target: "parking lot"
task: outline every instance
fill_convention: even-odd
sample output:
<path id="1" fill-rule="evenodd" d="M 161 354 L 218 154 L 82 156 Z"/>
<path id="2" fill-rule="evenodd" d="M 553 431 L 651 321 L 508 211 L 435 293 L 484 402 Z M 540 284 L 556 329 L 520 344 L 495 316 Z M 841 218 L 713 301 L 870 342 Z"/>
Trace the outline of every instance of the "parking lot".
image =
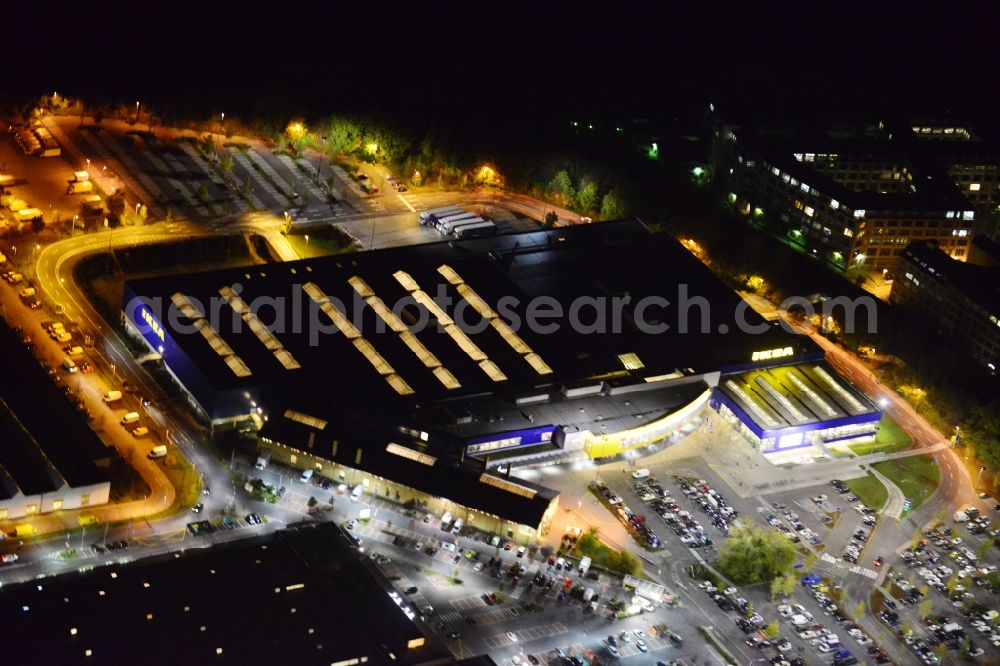
<path id="1" fill-rule="evenodd" d="M 527 663 L 527 654 L 536 655 L 541 663 L 562 663 L 557 650 L 572 656 L 574 645 L 580 646 L 579 654 L 605 651 L 607 631 L 643 629 L 649 636 L 646 653 L 623 646 L 620 658 L 639 664 L 673 660 L 689 652 L 694 655 L 705 642 L 695 633 L 692 609 L 650 606 L 651 610 L 625 619 L 611 619 L 615 614 L 608 604 L 615 598 L 630 598 L 631 593 L 622 589 L 620 578 L 603 575 L 583 576 L 567 562 L 565 567 L 525 552 L 519 557 L 517 544 L 505 550 L 506 539 L 492 544 L 491 535 L 472 532 L 455 535 L 440 529 L 440 518 L 428 514 L 404 515 L 403 508 L 379 498 L 364 496 L 360 502 L 352 502 L 347 488 L 320 478 L 301 484 L 299 471 L 271 464 L 264 470 L 255 470 L 249 460 L 237 466 L 275 489 L 286 488 L 275 501 L 281 508 L 308 514 L 308 497 L 315 497 L 319 506 L 331 506 L 325 517 L 346 526 L 353 517 L 352 533 L 395 586 L 400 599 L 417 614 L 423 613 L 427 627 L 457 654 L 489 653 L 498 661 L 517 658 Z M 681 649 L 650 634 L 650 627 L 666 622 L 684 639 Z M 581 590 L 592 587 L 596 608 L 582 599 Z M 360 509 L 370 509 L 371 519 L 358 519 Z"/>
<path id="2" fill-rule="evenodd" d="M 995 516 L 983 515 L 973 510 L 958 522 L 952 521 L 924 533 L 921 538 L 902 554 L 902 560 L 890 573 L 886 585 L 887 599 L 880 613 L 881 621 L 900 633 L 916 659 L 933 665 L 943 658 L 965 652 L 985 663 L 996 663 L 1000 656 L 1000 614 L 995 610 L 1000 589 L 1000 556 L 993 540 L 1000 535 L 994 523 Z"/>

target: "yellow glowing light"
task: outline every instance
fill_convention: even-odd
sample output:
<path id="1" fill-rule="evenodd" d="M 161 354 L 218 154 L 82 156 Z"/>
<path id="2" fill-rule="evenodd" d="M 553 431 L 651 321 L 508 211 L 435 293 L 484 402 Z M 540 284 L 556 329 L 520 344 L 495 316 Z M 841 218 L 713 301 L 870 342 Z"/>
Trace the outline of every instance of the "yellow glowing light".
<path id="1" fill-rule="evenodd" d="M 299 121 L 293 121 L 286 127 L 286 133 L 293 139 L 298 139 L 304 136 L 306 132 L 306 129 L 303 123 Z"/>

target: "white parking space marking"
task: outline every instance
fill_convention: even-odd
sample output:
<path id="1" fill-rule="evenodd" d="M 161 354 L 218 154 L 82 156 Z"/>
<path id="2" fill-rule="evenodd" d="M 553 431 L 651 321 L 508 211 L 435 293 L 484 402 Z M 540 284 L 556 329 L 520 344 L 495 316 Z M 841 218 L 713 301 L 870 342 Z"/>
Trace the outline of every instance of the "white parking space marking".
<path id="1" fill-rule="evenodd" d="M 476 595 L 476 596 L 463 597 L 458 599 L 450 600 L 451 605 L 458 610 L 466 610 L 487 605 L 485 601 L 480 596 Z"/>
<path id="2" fill-rule="evenodd" d="M 523 629 L 513 632 L 518 640 L 515 642 L 524 642 L 531 641 L 558 635 L 569 631 L 562 623 L 552 623 L 554 624 L 542 625 Z M 505 633 L 483 639 L 485 643 L 490 649 L 494 649 L 516 643 L 514 642 Z"/>

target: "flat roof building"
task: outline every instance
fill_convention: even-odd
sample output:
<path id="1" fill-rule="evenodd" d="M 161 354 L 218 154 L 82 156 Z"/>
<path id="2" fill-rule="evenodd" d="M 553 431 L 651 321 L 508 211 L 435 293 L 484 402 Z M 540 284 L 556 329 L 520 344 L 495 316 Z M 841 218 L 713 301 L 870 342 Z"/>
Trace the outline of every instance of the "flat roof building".
<path id="1" fill-rule="evenodd" d="M 732 423 L 765 454 L 801 454 L 800 449 L 810 447 L 825 455 L 827 445 L 874 436 L 882 414 L 871 401 L 824 362 L 815 362 L 756 369 L 723 377 L 715 393 L 720 413 Z"/>
<path id="2" fill-rule="evenodd" d="M 3 370 L 0 374 L 0 521 L 16 519 L 40 513 L 99 505 L 109 502 L 110 481 L 94 462 L 107 456 L 106 447 L 62 393 L 38 361 L 19 339 L 17 333 L 0 321 L 0 346 L 5 350 Z"/>
<path id="3" fill-rule="evenodd" d="M 751 221 L 840 270 L 865 268 L 895 271 L 905 246 L 913 240 L 932 239 L 953 258 L 965 261 L 975 229 L 995 227 L 996 205 L 1000 200 L 1000 150 L 990 143 L 926 140 L 933 128 L 898 126 L 880 122 L 841 126 L 744 125 L 720 126 L 716 131 L 712 168 L 729 193 L 730 202 Z"/>
<path id="4" fill-rule="evenodd" d="M 514 463 L 609 457 L 671 440 L 706 408 L 721 375 L 758 367 L 823 358 L 813 341 L 763 319 L 674 238 L 651 232 L 636 219 L 479 239 L 454 241 L 195 274 L 133 280 L 126 284 L 123 313 L 130 330 L 158 352 L 201 410 L 215 422 L 252 414 L 264 421 L 261 435 L 286 463 L 310 468 L 371 494 L 435 506 L 438 499 L 462 505 L 481 526 L 529 538 L 543 530 L 558 501 L 553 492 L 516 481 L 498 480 Z"/>
<path id="5" fill-rule="evenodd" d="M 974 254 L 982 256 L 984 265 L 956 261 L 931 241 L 917 241 L 907 246 L 903 255 L 900 273 L 890 292 L 890 301 L 926 319 L 933 321 L 939 332 L 948 335 L 950 339 L 960 340 L 971 357 L 994 374 L 1000 364 L 1000 256 L 995 243 L 984 237 L 977 237 L 973 243 Z"/>
<path id="6" fill-rule="evenodd" d="M 10 659 L 32 663 L 155 664 L 202 663 L 291 664 L 454 664 L 450 654 L 416 618 L 413 609 L 389 596 L 393 589 L 369 559 L 360 554 L 334 524 L 325 522 L 298 525 L 271 534 L 130 562 L 126 567 L 115 564 L 0 588 L 0 621 L 8 638 L 4 650 Z"/>

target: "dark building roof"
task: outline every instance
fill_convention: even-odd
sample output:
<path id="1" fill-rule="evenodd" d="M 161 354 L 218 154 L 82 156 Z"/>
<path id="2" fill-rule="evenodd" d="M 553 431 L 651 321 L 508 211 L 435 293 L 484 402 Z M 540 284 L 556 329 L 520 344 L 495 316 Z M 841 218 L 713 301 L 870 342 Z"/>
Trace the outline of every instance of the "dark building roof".
<path id="1" fill-rule="evenodd" d="M 216 390 L 262 386 L 274 396 L 323 395 L 329 400 L 367 410 L 376 401 L 381 410 L 487 394 L 515 395 L 545 385 L 556 386 L 599 376 L 629 374 L 635 379 L 672 373 L 697 374 L 749 359 L 753 350 L 804 344 L 774 326 L 759 335 L 740 334 L 735 315 L 740 299 L 674 239 L 662 234 L 652 235 L 642 223 L 632 220 L 509 235 L 496 238 L 444 242 L 246 268 L 130 281 L 127 291 L 168 304 L 176 292 L 207 305 L 223 286 L 239 285 L 242 300 L 252 306 L 264 299 L 284 299 L 285 310 L 273 328 L 276 340 L 263 341 L 224 303 L 216 324 L 224 356 L 213 350 L 210 339 L 191 331 L 189 318 L 159 316 L 159 321 Z M 568 313 L 572 302 L 583 304 L 578 317 L 586 324 L 593 324 L 593 308 L 580 299 L 603 299 L 609 310 L 614 297 L 630 299 L 619 332 L 573 331 L 564 316 L 556 333 L 533 332 L 522 326 L 517 331 L 520 341 L 511 341 L 469 303 L 476 296 L 508 322 L 511 314 L 523 322 L 531 298 L 545 297 Z M 409 303 L 395 310 L 404 325 L 427 320 L 431 324 L 414 333 L 419 348 L 386 326 L 372 308 L 357 299 L 350 279 L 389 306 Z M 366 342 L 329 332 L 335 328 L 302 288 L 311 284 L 346 307 L 349 319 Z M 430 309 L 412 302 L 414 286 L 437 299 L 449 317 L 464 320 L 468 336 L 478 351 L 467 353 L 435 320 Z M 655 335 L 640 331 L 632 321 L 633 306 L 645 296 L 663 297 L 670 303 L 662 309 L 655 304 L 645 311 L 646 322 L 668 324 L 669 330 Z M 280 345 L 300 367 L 287 370 L 267 345 Z M 391 369 L 380 374 L 363 352 L 368 343 Z M 644 367 L 627 372 L 619 355 L 635 353 Z M 701 303 L 708 303 L 709 331 L 700 332 Z M 309 319 L 319 321 L 326 329 L 310 340 Z M 230 351 L 245 364 L 246 371 L 234 372 Z M 683 330 L 681 312 L 688 312 L 692 331 Z M 764 322 L 751 310 L 745 318 L 754 325 Z M 260 318 L 272 324 L 271 309 L 263 308 Z M 505 379 L 493 381 L 494 367 Z M 449 376 L 461 387 L 446 387 Z"/>
<path id="2" fill-rule="evenodd" d="M 1000 267 L 1000 244 L 981 233 L 974 237 L 970 246 L 969 255 L 967 259 L 968 263 L 992 268 Z"/>
<path id="3" fill-rule="evenodd" d="M 262 438 L 286 445 L 392 481 L 432 496 L 446 498 L 460 505 L 519 524 L 537 528 L 558 492 L 520 479 L 509 479 L 497 473 L 487 472 L 483 461 L 434 445 L 439 436 L 428 433 L 410 432 L 378 423 L 361 414 L 337 410 L 330 421 L 311 421 L 306 413 L 292 411 L 271 414 L 260 434 Z"/>
<path id="4" fill-rule="evenodd" d="M 337 527 L 329 523 L 312 523 L 253 538 L 146 559 L 120 566 L 116 564 L 81 573 L 69 573 L 24 584 L 5 586 L 0 591 L 0 618 L 7 638 L 3 651 L 10 660 L 30 663 L 147 664 L 330 664 L 367 656 L 367 664 L 450 663 L 450 655 L 432 637 L 421 647 L 407 649 L 408 642 L 424 635 L 389 596 L 390 586 L 367 558 L 350 546 Z"/>
<path id="5" fill-rule="evenodd" d="M 1000 318 L 1000 268 L 975 265 L 953 259 L 933 242 L 923 240 L 910 243 L 906 248 L 903 255 L 904 260 L 916 266 L 930 278 L 950 286 L 992 316 Z"/>
<path id="6" fill-rule="evenodd" d="M 841 140 L 797 134 L 775 138 L 760 135 L 753 127 L 742 127 L 737 132 L 738 140 L 751 152 L 759 155 L 773 165 L 855 210 L 864 210 L 874 212 L 909 211 L 932 212 L 973 209 L 972 205 L 937 161 L 935 151 L 925 151 L 922 143 L 915 146 L 914 142 L 852 139 Z M 859 191 L 853 190 L 807 162 L 796 159 L 795 154 L 816 153 L 836 154 L 841 161 L 853 159 L 894 161 L 909 168 L 913 175 L 914 192 L 893 192 Z"/>
<path id="7" fill-rule="evenodd" d="M 0 374 L 0 473 L 0 492 L 10 498 L 14 493 L 13 484 L 27 495 L 54 491 L 66 484 L 72 487 L 80 487 L 108 481 L 92 461 L 104 455 L 104 445 L 62 393 L 33 355 L 6 324 L 0 323 L 0 348 L 5 349 L 3 370 Z"/>

